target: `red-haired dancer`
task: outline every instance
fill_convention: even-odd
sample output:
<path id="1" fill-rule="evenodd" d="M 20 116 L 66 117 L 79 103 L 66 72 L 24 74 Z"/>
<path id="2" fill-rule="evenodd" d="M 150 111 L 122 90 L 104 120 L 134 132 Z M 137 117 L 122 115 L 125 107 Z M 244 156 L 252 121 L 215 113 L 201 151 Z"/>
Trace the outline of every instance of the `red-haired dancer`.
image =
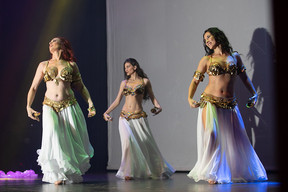
<path id="1" fill-rule="evenodd" d="M 75 62 L 75 58 L 69 41 L 61 37 L 56 37 L 51 40 L 49 44 L 49 48 L 51 55 L 51 60 L 41 62 L 38 66 L 37 70 L 27 96 L 27 111 L 28 115 L 31 119 L 39 121 L 39 117 L 40 113 L 31 108 L 33 102 L 39 85 L 43 79 L 46 84 L 46 88 L 45 97 L 43 103 L 43 109 L 42 122 L 43 126 L 42 143 L 41 149 L 37 151 L 39 155 L 37 162 L 41 167 L 43 174 L 43 181 L 56 184 L 73 183 L 78 183 L 83 181 L 82 176 L 90 167 L 90 158 L 94 156 L 94 151 L 89 141 L 86 123 L 84 116 L 74 96 L 73 90 L 78 91 L 83 98 L 88 104 L 88 117 L 94 116 L 96 111 L 89 93 L 83 82 L 78 68 Z"/>

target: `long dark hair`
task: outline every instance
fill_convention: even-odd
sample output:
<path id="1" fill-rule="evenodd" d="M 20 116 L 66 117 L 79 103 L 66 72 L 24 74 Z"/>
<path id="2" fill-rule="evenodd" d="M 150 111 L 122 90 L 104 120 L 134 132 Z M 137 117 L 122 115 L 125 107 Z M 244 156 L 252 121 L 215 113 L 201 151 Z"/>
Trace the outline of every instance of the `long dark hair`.
<path id="1" fill-rule="evenodd" d="M 136 66 L 136 71 L 135 71 L 139 77 L 143 78 L 147 78 L 148 80 L 148 76 L 147 75 L 140 66 L 137 60 L 133 58 L 127 58 L 124 62 L 123 66 L 124 74 L 124 78 L 127 80 L 129 80 L 131 76 L 127 75 L 125 71 L 125 63 L 129 63 L 133 66 Z M 143 99 L 145 100 L 149 99 L 149 97 L 146 86 L 145 87 L 144 95 Z"/>
<path id="2" fill-rule="evenodd" d="M 203 36 L 203 43 L 204 49 L 206 53 L 206 55 L 210 55 L 214 53 L 214 50 L 209 48 L 206 44 L 206 39 L 205 41 L 204 36 L 206 32 L 210 32 L 213 36 L 217 44 L 220 44 L 222 49 L 222 52 L 229 53 L 227 54 L 232 55 L 233 51 L 233 49 L 229 42 L 227 37 L 226 36 L 223 31 L 222 31 L 216 27 L 211 27 L 204 31 Z"/>
<path id="3" fill-rule="evenodd" d="M 60 39 L 60 46 L 63 51 L 61 55 L 62 59 L 68 61 L 76 62 L 76 59 L 73 52 L 71 44 L 68 40 L 63 37 L 55 37 Z"/>

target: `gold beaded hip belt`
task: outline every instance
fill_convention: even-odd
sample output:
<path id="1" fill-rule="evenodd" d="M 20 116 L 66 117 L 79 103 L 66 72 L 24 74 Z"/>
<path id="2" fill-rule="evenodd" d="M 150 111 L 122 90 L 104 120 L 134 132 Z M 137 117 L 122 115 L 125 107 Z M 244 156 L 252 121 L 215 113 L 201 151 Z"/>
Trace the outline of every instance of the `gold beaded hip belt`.
<path id="1" fill-rule="evenodd" d="M 203 93 L 201 95 L 200 103 L 200 107 L 203 108 L 206 106 L 207 102 L 209 102 L 219 108 L 229 109 L 233 109 L 237 104 L 237 100 L 236 97 L 227 98 L 221 97 L 217 97 L 209 94 Z"/>
<path id="2" fill-rule="evenodd" d="M 134 119 L 138 119 L 142 117 L 147 117 L 147 116 L 146 112 L 142 111 L 137 113 L 129 112 L 121 111 L 120 116 L 126 119 L 127 120 Z"/>
<path id="3" fill-rule="evenodd" d="M 58 112 L 68 107 L 77 103 L 76 98 L 73 96 L 60 101 L 54 101 L 46 97 L 44 98 L 43 105 L 46 105 L 51 107 L 54 111 Z"/>

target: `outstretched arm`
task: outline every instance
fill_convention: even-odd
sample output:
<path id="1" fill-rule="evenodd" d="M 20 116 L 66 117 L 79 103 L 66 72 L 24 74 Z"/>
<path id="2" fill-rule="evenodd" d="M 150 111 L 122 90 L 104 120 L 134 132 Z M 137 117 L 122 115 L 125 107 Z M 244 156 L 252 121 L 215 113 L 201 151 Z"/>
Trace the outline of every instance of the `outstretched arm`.
<path id="1" fill-rule="evenodd" d="M 45 62 L 41 62 L 38 66 L 33 80 L 27 95 L 27 103 L 26 108 L 28 116 L 29 117 L 34 120 L 35 120 L 39 121 L 39 117 L 38 117 L 40 113 L 31 108 L 31 106 L 33 102 L 38 88 L 43 78 L 44 74 L 43 72 L 45 67 Z"/>
<path id="2" fill-rule="evenodd" d="M 244 84 L 245 86 L 252 95 L 257 95 L 257 92 L 254 86 L 249 77 L 248 77 L 246 72 L 245 71 L 239 74 L 240 78 Z"/>
<path id="3" fill-rule="evenodd" d="M 159 103 L 154 94 L 152 87 L 152 85 L 149 79 L 145 78 L 144 81 L 146 88 L 152 103 L 153 103 L 153 105 L 158 109 L 153 111 L 154 115 L 156 115 L 162 111 L 162 108 Z"/>
<path id="4" fill-rule="evenodd" d="M 111 112 L 119 105 L 123 97 L 123 90 L 125 85 L 125 81 L 122 81 L 120 85 L 119 91 L 117 96 L 113 103 L 112 103 L 103 115 L 103 118 L 107 121 L 112 121 L 112 117 L 108 114 Z"/>
<path id="5" fill-rule="evenodd" d="M 96 110 L 95 108 L 89 92 L 85 85 L 84 84 L 81 77 L 77 64 L 74 62 L 70 64 L 73 68 L 73 80 L 71 84 L 71 86 L 75 91 L 79 92 L 83 99 L 87 102 L 89 107 L 88 108 L 88 117 L 91 117 L 95 115 L 96 114 Z"/>
<path id="6" fill-rule="evenodd" d="M 245 70 L 241 70 L 243 71 L 240 71 L 239 76 L 241 80 L 245 86 L 252 95 L 253 96 L 249 98 L 249 101 L 246 106 L 249 108 L 254 106 L 256 104 L 258 97 L 257 91 L 256 90 L 252 82 L 248 76 Z M 238 68 L 244 68 L 241 66 L 244 66 L 240 56 L 241 55 L 237 54 L 236 53 L 237 63 Z"/>
<path id="7" fill-rule="evenodd" d="M 199 103 L 194 100 L 193 98 L 197 89 L 198 86 L 201 81 L 203 81 L 204 77 L 204 73 L 206 72 L 207 67 L 208 57 L 206 56 L 204 56 L 200 61 L 197 69 L 194 74 L 193 78 L 190 84 L 188 92 L 188 102 L 190 106 L 190 107 L 194 108 L 199 107 Z"/>

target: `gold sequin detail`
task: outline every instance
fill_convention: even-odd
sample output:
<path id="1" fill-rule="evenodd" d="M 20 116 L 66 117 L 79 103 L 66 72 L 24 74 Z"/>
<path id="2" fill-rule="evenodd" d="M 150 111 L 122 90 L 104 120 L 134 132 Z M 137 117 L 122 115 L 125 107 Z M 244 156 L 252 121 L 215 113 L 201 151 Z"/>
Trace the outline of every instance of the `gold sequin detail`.
<path id="1" fill-rule="evenodd" d="M 210 60 L 210 65 L 207 71 L 207 74 L 210 76 L 216 76 L 224 74 L 229 74 L 233 77 L 234 77 L 245 71 L 246 69 L 244 65 L 238 66 L 237 65 L 237 60 L 235 57 L 234 52 L 232 56 L 233 60 L 234 61 L 230 61 L 230 62 L 217 59 L 213 61 L 212 60 L 212 56 L 210 56 L 209 62 Z"/>
<path id="2" fill-rule="evenodd" d="M 146 112 L 142 111 L 137 113 L 129 112 L 121 111 L 120 116 L 125 118 L 127 120 L 134 119 L 138 119 L 142 117 L 147 117 L 147 116 Z"/>
<path id="3" fill-rule="evenodd" d="M 54 111 L 58 112 L 68 107 L 77 103 L 76 99 L 73 95 L 72 97 L 69 97 L 61 101 L 54 101 L 46 97 L 44 98 L 43 105 L 46 105 L 51 107 Z"/>
<path id="4" fill-rule="evenodd" d="M 61 79 L 64 81 L 72 82 L 72 75 L 73 71 L 72 67 L 68 66 L 70 67 L 66 67 L 62 69 L 59 76 L 60 76 L 60 80 Z"/>
<path id="5" fill-rule="evenodd" d="M 195 71 L 194 74 L 194 76 L 193 76 L 195 80 L 198 80 L 203 81 L 205 77 L 204 74 L 198 71 Z"/>
<path id="6" fill-rule="evenodd" d="M 58 73 L 58 68 L 56 67 L 48 67 L 50 68 L 46 68 L 44 75 L 44 82 L 51 81 L 55 79 Z"/>
<path id="7" fill-rule="evenodd" d="M 229 109 L 233 109 L 237 104 L 237 100 L 236 97 L 227 98 L 219 97 L 214 96 L 209 94 L 203 93 L 201 95 L 200 103 L 200 107 L 203 108 L 206 106 L 207 102 L 209 102 L 219 108 Z"/>
<path id="8" fill-rule="evenodd" d="M 58 68 L 54 66 L 49 67 L 49 60 L 46 65 L 45 71 L 44 74 L 44 82 L 50 81 L 54 81 L 58 86 L 59 82 L 59 78 L 64 81 L 69 82 L 70 82 L 81 79 L 81 78 L 80 74 L 76 74 L 76 77 L 73 76 L 73 68 L 72 68 L 70 63 L 67 60 L 67 66 L 63 68 L 60 72 L 59 77 L 57 76 L 58 74 Z"/>
<path id="9" fill-rule="evenodd" d="M 222 66 L 218 63 L 214 63 L 210 65 L 207 72 L 209 76 L 216 76 L 221 75 L 227 73 L 231 75 L 233 77 L 237 75 L 241 72 L 244 72 L 241 69 L 239 70 L 236 65 L 236 64 L 231 63 L 229 64 L 225 67 Z M 244 65 L 243 67 L 245 68 Z"/>

